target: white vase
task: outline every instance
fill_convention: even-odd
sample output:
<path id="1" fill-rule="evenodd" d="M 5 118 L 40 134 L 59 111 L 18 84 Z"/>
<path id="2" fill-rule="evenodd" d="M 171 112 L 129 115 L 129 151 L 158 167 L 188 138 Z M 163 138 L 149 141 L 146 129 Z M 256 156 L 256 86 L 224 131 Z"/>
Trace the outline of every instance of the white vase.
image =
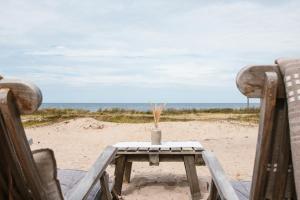
<path id="1" fill-rule="evenodd" d="M 154 145 L 160 145 L 161 143 L 161 130 L 157 129 L 152 129 L 151 132 L 151 144 Z"/>

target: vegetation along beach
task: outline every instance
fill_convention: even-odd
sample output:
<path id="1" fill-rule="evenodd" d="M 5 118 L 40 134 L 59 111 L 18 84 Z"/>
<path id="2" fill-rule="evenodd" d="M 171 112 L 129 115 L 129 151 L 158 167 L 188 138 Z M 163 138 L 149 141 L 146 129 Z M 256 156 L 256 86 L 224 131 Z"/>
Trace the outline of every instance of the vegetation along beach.
<path id="1" fill-rule="evenodd" d="M 153 118 L 152 111 L 148 110 L 144 111 L 125 109 L 116 108 L 106 109 L 100 109 L 96 111 L 92 111 L 81 109 L 70 109 L 49 108 L 45 109 L 41 109 L 31 115 L 26 115 L 22 118 L 25 126 L 29 127 L 32 126 L 37 126 L 48 125 L 56 122 L 60 122 L 65 120 L 78 118 L 87 117 L 93 118 L 100 121 L 122 123 L 147 123 L 151 122 Z M 211 108 L 207 109 L 166 109 L 162 117 L 161 116 L 161 121 L 165 122 L 172 121 L 225 121 L 233 123 L 254 124 L 258 122 L 259 110 L 258 108 L 240 108 L 236 109 L 232 108 Z"/>

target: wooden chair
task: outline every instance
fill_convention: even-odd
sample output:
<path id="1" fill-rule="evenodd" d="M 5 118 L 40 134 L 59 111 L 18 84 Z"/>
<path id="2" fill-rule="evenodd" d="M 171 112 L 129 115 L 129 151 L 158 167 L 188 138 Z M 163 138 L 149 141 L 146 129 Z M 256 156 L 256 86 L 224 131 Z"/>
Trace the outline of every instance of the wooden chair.
<path id="1" fill-rule="evenodd" d="M 226 199 L 231 200 L 242 199 L 261 200 L 268 199 L 272 200 L 279 199 L 297 199 L 295 189 L 295 183 L 293 173 L 293 168 L 290 143 L 290 135 L 286 97 L 284 85 L 281 73 L 278 64 L 273 65 L 251 66 L 245 68 L 240 71 L 237 77 L 237 85 L 242 94 L 250 98 L 261 98 L 261 105 L 258 136 L 255 159 L 251 188 L 244 184 L 238 183 L 232 184 L 227 178 L 220 164 L 216 158 L 211 152 L 207 151 L 203 153 L 204 160 L 212 175 L 212 181 L 210 195 L 210 200 L 221 199 Z"/>
<path id="2" fill-rule="evenodd" d="M 34 85 L 25 81 L 3 79 L 0 76 L 0 199 L 5 199 L 28 200 L 26 199 L 38 200 L 51 199 L 48 195 L 45 189 L 45 177 L 41 176 L 38 166 L 30 148 L 21 121 L 20 114 L 28 114 L 33 112 L 38 109 L 42 101 L 42 95 L 39 89 Z M 102 153 L 88 172 L 81 174 L 81 179 L 71 177 L 78 182 L 75 186 L 70 178 L 67 182 L 74 185 L 73 187 L 65 187 L 70 190 L 64 192 L 64 198 L 59 190 L 56 199 L 62 198 L 69 199 L 93 199 L 93 198 L 109 200 L 110 199 L 118 199 L 118 197 L 111 192 L 113 185 L 109 185 L 108 180 L 108 174 L 104 171 L 114 158 L 116 153 L 116 148 L 109 146 Z M 55 175 L 53 180 L 53 184 L 58 183 L 56 176 L 56 164 L 55 162 L 50 165 L 43 165 L 48 169 L 55 165 L 54 171 L 49 176 Z M 51 157 L 52 150 L 46 150 Z M 60 190 L 60 185 L 58 184 L 57 189 Z M 63 179 L 59 181 L 66 183 Z M 72 175 L 77 173 L 68 173 Z"/>

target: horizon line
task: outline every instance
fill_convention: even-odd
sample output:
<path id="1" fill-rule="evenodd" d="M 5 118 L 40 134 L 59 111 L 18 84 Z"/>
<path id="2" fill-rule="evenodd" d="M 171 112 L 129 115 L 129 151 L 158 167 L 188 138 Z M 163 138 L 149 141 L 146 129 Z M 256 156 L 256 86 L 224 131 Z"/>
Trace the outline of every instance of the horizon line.
<path id="1" fill-rule="evenodd" d="M 41 104 L 63 104 L 61 103 L 68 104 L 152 104 L 154 103 L 146 102 L 44 102 Z M 159 104 L 163 103 L 168 104 L 221 104 L 219 103 L 228 104 L 233 104 L 238 103 L 238 104 L 242 103 L 247 104 L 247 102 L 171 102 L 167 103 L 163 102 L 156 102 L 153 104 Z M 258 102 L 250 102 L 250 104 L 256 103 L 260 103 Z"/>

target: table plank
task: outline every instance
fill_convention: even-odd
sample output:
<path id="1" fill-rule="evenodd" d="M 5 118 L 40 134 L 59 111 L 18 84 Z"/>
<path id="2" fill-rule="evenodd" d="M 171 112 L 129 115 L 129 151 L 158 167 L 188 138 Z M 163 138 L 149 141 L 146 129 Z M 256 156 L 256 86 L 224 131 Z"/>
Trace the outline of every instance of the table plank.
<path id="1" fill-rule="evenodd" d="M 149 148 L 150 147 L 140 147 L 139 146 L 138 151 L 143 152 L 148 152 Z"/>
<path id="2" fill-rule="evenodd" d="M 127 150 L 127 152 L 137 152 L 138 151 L 138 147 L 128 147 Z"/>
<path id="3" fill-rule="evenodd" d="M 193 147 L 194 151 L 196 152 L 200 152 L 204 150 L 203 148 L 197 147 Z"/>
<path id="4" fill-rule="evenodd" d="M 165 152 L 166 152 L 170 151 L 170 147 L 162 147 L 161 146 L 160 151 Z"/>
<path id="5" fill-rule="evenodd" d="M 159 147 L 150 147 L 149 150 L 149 152 L 159 152 Z"/>
<path id="6" fill-rule="evenodd" d="M 184 152 L 188 152 L 186 151 L 191 152 L 189 151 L 193 151 L 195 150 L 191 147 L 183 147 L 182 150 Z"/>
<path id="7" fill-rule="evenodd" d="M 118 151 L 127 151 L 128 147 L 118 147 Z"/>
<path id="8" fill-rule="evenodd" d="M 171 151 L 174 152 L 181 152 L 182 150 L 182 148 L 180 147 L 171 147 Z"/>

